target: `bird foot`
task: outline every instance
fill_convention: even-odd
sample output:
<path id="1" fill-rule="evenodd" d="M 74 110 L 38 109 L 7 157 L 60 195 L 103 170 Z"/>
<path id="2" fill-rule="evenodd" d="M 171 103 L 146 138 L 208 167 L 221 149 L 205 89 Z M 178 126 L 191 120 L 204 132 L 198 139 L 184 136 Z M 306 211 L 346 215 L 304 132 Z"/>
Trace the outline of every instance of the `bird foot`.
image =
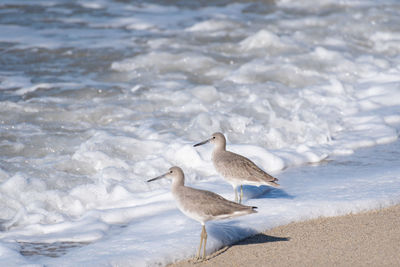
<path id="1" fill-rule="evenodd" d="M 207 259 L 202 257 L 197 257 L 197 256 L 193 258 L 193 263 L 200 263 L 205 261 Z"/>

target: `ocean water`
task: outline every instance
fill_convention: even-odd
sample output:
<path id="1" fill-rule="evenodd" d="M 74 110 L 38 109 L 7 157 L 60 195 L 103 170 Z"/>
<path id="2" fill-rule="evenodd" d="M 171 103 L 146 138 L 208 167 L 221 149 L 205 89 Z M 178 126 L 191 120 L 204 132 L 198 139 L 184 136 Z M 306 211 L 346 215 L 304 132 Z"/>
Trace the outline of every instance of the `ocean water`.
<path id="1" fill-rule="evenodd" d="M 233 200 L 233 190 L 215 171 L 211 163 L 212 146 L 192 147 L 216 131 L 225 133 L 229 149 L 250 158 L 264 169 L 280 179 L 281 189 L 245 186 L 245 204 L 258 206 L 259 213 L 231 220 L 208 223 L 208 253 L 252 234 L 286 223 L 323 216 L 334 216 L 400 203 L 399 129 L 400 123 L 400 3 L 396 1 L 349 0 L 297 1 L 292 0 L 248 1 L 219 0 L 209 4 L 205 1 L 17 0 L 1 0 L 0 5 L 0 261 L 8 266 L 143 266 L 162 265 L 194 255 L 200 237 L 200 225 L 181 214 L 174 204 L 167 180 L 147 184 L 146 180 L 163 173 L 171 166 L 178 165 L 185 171 L 187 185 L 216 192 Z"/>

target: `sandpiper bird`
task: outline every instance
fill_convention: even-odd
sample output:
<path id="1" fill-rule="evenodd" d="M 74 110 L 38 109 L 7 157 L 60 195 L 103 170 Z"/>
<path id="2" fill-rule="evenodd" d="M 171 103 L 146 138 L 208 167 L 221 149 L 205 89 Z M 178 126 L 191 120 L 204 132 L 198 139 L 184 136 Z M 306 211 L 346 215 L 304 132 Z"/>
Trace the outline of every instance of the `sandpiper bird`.
<path id="1" fill-rule="evenodd" d="M 247 158 L 238 154 L 226 150 L 226 140 L 223 134 L 219 132 L 215 132 L 209 139 L 194 145 L 195 147 L 210 142 L 214 144 L 214 149 L 212 155 L 213 164 L 218 173 L 222 175 L 228 183 L 232 184 L 235 194 L 235 201 L 238 202 L 237 188 L 240 184 L 240 196 L 239 203 L 241 203 L 243 192 L 242 185 L 257 185 L 255 186 L 266 185 L 276 187 L 280 187 L 276 182 L 278 179 L 270 175 L 258 167 L 257 165 Z"/>
<path id="2" fill-rule="evenodd" d="M 181 168 L 175 166 L 170 168 L 167 173 L 147 181 L 150 182 L 165 177 L 172 179 L 172 193 L 177 203 L 178 208 L 187 216 L 201 223 L 202 227 L 201 238 L 196 260 L 200 259 L 200 255 L 203 241 L 204 239 L 203 256 L 203 260 L 205 259 L 207 236 L 205 225 L 206 221 L 230 218 L 258 212 L 255 207 L 242 205 L 228 200 L 215 193 L 209 191 L 192 188 L 184 185 L 184 174 Z"/>

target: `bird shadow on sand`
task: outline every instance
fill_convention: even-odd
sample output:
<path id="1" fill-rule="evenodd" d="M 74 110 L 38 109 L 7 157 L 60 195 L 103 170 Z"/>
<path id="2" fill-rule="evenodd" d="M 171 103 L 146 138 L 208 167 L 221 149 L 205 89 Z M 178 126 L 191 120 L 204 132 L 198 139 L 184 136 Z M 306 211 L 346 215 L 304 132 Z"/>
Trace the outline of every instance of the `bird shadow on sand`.
<path id="1" fill-rule="evenodd" d="M 285 190 L 278 188 L 274 188 L 267 186 L 258 186 L 260 187 L 244 185 L 246 186 L 243 186 L 243 193 L 244 197 L 243 198 L 244 200 L 253 199 L 275 198 L 286 199 L 293 199 L 296 198 L 292 195 L 288 194 Z"/>
<path id="2" fill-rule="evenodd" d="M 235 225 L 235 221 L 231 222 L 220 222 L 211 224 L 208 230 L 209 234 L 218 240 L 224 240 L 229 242 L 226 243 L 230 243 L 228 240 L 232 240 L 235 236 L 239 235 L 244 236 L 248 236 L 247 238 L 237 241 L 230 245 L 225 246 L 208 256 L 207 260 L 214 258 L 224 253 L 233 247 L 238 246 L 243 246 L 255 244 L 262 244 L 267 243 L 288 241 L 291 239 L 288 237 L 280 237 L 267 235 L 263 233 L 258 233 L 251 229 L 242 227 Z"/>
<path id="3" fill-rule="evenodd" d="M 268 243 L 285 241 L 289 241 L 291 239 L 288 237 L 280 237 L 268 235 L 261 233 L 255 235 L 242 240 L 232 246 L 246 245 L 255 244 L 261 244 Z"/>
<path id="4" fill-rule="evenodd" d="M 222 248 L 208 256 L 206 260 L 209 260 L 221 255 L 228 251 L 230 249 L 237 246 L 242 246 L 253 245 L 269 243 L 276 242 L 281 242 L 290 241 L 290 237 L 281 237 L 268 235 L 261 233 L 254 235 L 242 240 L 238 241 L 238 242 L 231 245 L 226 246 Z"/>

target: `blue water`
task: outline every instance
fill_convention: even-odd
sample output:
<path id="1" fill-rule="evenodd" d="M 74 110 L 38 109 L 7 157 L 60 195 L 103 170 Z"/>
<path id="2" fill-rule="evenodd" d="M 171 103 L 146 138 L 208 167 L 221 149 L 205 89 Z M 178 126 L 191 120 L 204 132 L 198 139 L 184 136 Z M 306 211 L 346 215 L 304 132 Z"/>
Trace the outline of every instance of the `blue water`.
<path id="1" fill-rule="evenodd" d="M 245 186 L 246 204 L 259 206 L 259 213 L 231 221 L 210 223 L 208 253 L 251 234 L 293 221 L 360 211 L 398 203 L 399 175 L 397 156 L 400 124 L 400 4 L 396 1 L 271 1 L 219 1 L 212 3 L 193 1 L 38 1 L 2 0 L 0 6 L 0 259 L 11 267 L 26 264 L 49 265 L 145 265 L 164 264 L 193 255 L 197 246 L 199 225 L 182 215 L 174 204 L 167 180 L 147 185 L 146 180 L 163 173 L 171 166 L 178 165 L 185 171 L 187 184 L 216 192 L 229 199 L 233 198 L 232 189 L 216 172 L 210 162 L 212 146 L 192 147 L 219 130 L 227 136 L 229 149 L 248 157 L 261 167 L 279 178 L 282 190 Z"/>

